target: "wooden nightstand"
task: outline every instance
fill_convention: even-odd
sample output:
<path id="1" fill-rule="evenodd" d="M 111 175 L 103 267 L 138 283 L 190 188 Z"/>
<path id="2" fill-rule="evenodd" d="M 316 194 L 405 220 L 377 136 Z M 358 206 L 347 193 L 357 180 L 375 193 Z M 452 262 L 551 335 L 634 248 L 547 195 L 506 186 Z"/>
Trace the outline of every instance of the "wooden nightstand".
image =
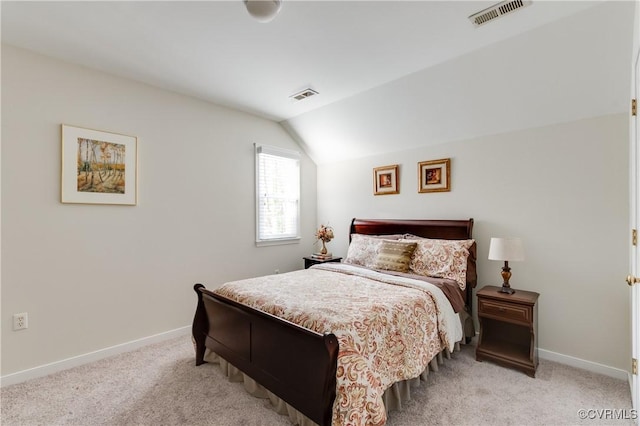
<path id="1" fill-rule="evenodd" d="M 538 363 L 537 332 L 537 305 L 538 293 L 516 289 L 515 293 L 511 295 L 499 292 L 500 287 L 492 286 L 486 286 L 477 292 L 478 302 L 478 317 L 480 324 L 480 330 L 479 339 L 476 351 L 476 361 L 489 360 L 524 371 L 529 376 L 534 377 Z"/>
<path id="2" fill-rule="evenodd" d="M 319 259 L 311 257 L 303 257 L 305 264 L 305 269 L 307 269 L 312 266 L 312 265 L 325 263 L 330 262 L 340 262 L 342 258 L 343 257 L 335 257 L 328 259 Z"/>

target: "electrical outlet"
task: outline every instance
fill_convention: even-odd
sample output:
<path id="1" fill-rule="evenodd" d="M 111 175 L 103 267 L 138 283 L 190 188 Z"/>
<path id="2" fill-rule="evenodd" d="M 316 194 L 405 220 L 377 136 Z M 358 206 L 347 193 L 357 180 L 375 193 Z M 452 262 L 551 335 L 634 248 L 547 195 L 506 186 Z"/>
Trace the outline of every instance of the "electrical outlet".
<path id="1" fill-rule="evenodd" d="M 13 317 L 13 330 L 15 331 L 28 328 L 28 315 L 25 311 L 25 313 L 14 314 Z"/>

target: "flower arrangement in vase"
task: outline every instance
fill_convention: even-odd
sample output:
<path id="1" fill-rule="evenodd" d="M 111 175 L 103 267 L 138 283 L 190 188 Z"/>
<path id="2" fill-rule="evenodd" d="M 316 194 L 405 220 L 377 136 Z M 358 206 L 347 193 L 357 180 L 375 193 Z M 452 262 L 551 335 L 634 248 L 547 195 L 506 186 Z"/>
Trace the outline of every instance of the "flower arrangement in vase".
<path id="1" fill-rule="evenodd" d="M 326 258 L 331 258 L 332 256 L 330 252 L 329 254 L 326 247 L 326 243 L 330 242 L 334 237 L 333 229 L 329 226 L 325 225 L 320 225 L 320 228 L 316 231 L 315 236 L 317 240 L 322 241 L 322 248 L 320 253 L 315 253 L 313 257 Z"/>

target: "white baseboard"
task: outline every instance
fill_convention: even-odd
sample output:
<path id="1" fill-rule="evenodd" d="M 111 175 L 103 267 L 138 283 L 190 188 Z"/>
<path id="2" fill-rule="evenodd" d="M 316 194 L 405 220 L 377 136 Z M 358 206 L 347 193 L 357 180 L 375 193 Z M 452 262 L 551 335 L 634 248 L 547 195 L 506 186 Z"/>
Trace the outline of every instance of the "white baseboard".
<path id="1" fill-rule="evenodd" d="M 611 377 L 623 380 L 630 380 L 630 375 L 627 371 L 620 369 L 570 356 L 542 349 L 538 349 L 539 358 L 552 361 L 593 372 L 605 375 Z"/>
<path id="2" fill-rule="evenodd" d="M 187 326 L 132 341 L 85 354 L 21 371 L 0 377 L 0 386 L 5 386 L 23 382 L 32 379 L 45 376 L 57 372 L 99 360 L 111 356 L 127 352 L 155 343 L 190 334 L 191 330 L 191 325 Z"/>

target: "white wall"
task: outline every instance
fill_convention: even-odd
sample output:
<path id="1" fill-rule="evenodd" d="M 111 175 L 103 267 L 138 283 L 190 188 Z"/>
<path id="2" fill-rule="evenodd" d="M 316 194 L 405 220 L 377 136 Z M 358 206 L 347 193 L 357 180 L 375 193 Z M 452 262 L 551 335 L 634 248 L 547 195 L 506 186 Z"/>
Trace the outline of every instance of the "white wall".
<path id="1" fill-rule="evenodd" d="M 525 242 L 526 261 L 512 263 L 512 287 L 539 292 L 539 345 L 541 349 L 628 371 L 630 352 L 630 318 L 627 286 L 623 279 L 628 272 L 628 246 L 630 235 L 628 228 L 628 120 L 625 113 L 546 127 L 468 140 L 357 160 L 318 166 L 318 221 L 334 224 L 336 237 L 329 245 L 334 254 L 346 255 L 349 222 L 353 217 L 376 218 L 475 219 L 474 235 L 478 244 L 479 286 L 501 284 L 501 263 L 487 260 L 489 239 L 494 236 L 521 236 Z M 421 194 L 417 192 L 417 162 L 442 158 L 452 158 L 452 192 Z M 372 167 L 400 164 L 400 195 L 372 196 Z"/>
<path id="2" fill-rule="evenodd" d="M 254 142 L 300 149 L 277 123 L 141 84 L 64 63 L 8 46 L 2 46 L 2 278 L 1 300 L 2 376 L 189 325 L 194 314 L 196 298 L 191 286 L 198 281 L 212 288 L 228 280 L 298 269 L 303 266 L 302 256 L 312 252 L 316 222 L 316 166 L 305 155 L 302 160 L 302 240 L 299 244 L 256 248 L 254 241 Z M 137 136 L 139 149 L 138 206 L 74 205 L 60 204 L 60 127 L 61 123 Z M 15 332 L 11 330 L 12 313 L 29 313 L 29 329 Z"/>

